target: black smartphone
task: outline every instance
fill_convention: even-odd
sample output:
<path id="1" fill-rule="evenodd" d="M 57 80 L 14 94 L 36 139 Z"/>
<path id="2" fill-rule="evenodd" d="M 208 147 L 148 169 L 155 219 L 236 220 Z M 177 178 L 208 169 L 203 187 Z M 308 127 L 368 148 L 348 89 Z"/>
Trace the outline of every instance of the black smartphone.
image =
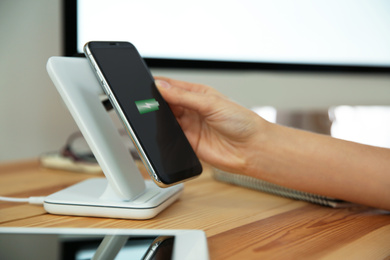
<path id="1" fill-rule="evenodd" d="M 87 42 L 84 47 L 84 51 L 104 90 L 138 151 L 141 158 L 152 179 L 162 188 L 200 175 L 202 171 L 202 166 L 169 106 L 162 97 L 157 88 L 151 73 L 134 45 L 128 42 Z"/>

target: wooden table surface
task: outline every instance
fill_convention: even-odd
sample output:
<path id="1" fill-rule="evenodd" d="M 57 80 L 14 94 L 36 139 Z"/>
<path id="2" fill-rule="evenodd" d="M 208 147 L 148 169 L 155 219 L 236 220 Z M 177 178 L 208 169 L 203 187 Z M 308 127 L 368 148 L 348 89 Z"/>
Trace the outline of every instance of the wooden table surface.
<path id="1" fill-rule="evenodd" d="M 358 259 L 390 259 L 390 214 L 384 211 L 362 207 L 334 209 L 271 195 L 215 181 L 212 177 L 208 168 L 198 179 L 187 182 L 183 193 L 180 199 L 152 220 L 132 220 L 52 215 L 45 212 L 42 206 L 20 203 L 0 202 L 0 227 L 53 227 L 159 229 L 200 229 L 206 232 L 211 259 Z M 45 196 L 78 182 L 96 175 L 41 168 L 37 160 L 0 164 L 0 196 L 18 197 Z"/>

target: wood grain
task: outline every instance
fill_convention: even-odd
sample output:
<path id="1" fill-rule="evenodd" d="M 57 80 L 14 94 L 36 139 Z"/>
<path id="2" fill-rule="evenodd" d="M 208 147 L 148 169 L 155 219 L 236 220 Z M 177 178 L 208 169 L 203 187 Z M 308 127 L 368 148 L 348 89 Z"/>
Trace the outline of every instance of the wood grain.
<path id="1" fill-rule="evenodd" d="M 53 215 L 45 213 L 41 206 L 23 204 L 0 202 L 0 226 L 47 227 L 113 228 L 181 229 L 203 229 L 207 235 L 211 259 L 295 259 L 299 258 L 310 259 L 383 259 L 390 256 L 390 216 L 387 212 L 363 207 L 340 209 L 334 209 L 279 197 L 215 181 L 210 174 L 210 168 L 207 167 L 202 176 L 185 184 L 185 189 L 180 199 L 152 220 L 132 220 Z M 48 195 L 70 185 L 94 176 L 88 174 L 42 169 L 37 161 L 24 162 L 0 165 L 0 195 L 23 197 Z"/>

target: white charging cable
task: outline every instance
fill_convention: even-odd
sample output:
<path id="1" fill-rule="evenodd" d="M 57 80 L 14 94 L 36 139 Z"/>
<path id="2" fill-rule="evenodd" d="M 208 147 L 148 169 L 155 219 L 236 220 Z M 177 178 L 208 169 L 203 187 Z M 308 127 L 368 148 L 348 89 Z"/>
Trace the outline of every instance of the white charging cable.
<path id="1" fill-rule="evenodd" d="M 20 198 L 5 197 L 0 196 L 0 201 L 14 202 L 23 203 L 27 203 L 32 204 L 41 205 L 43 204 L 46 197 L 43 196 L 39 197 Z"/>

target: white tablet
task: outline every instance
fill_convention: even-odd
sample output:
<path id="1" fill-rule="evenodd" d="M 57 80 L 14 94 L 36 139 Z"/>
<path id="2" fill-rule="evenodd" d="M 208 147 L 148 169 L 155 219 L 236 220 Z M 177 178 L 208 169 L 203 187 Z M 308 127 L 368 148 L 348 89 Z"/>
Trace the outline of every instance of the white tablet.
<path id="1" fill-rule="evenodd" d="M 200 260 L 205 259 L 209 259 L 207 245 L 207 240 L 204 232 L 199 230 L 162 230 L 128 229 L 94 229 L 72 228 L 0 228 L 0 259 L 42 259 L 49 260 L 53 259 L 64 260 L 82 260 L 91 259 L 98 260 L 102 259 L 106 260 L 113 259 L 161 259 L 184 260 L 195 259 Z"/>

